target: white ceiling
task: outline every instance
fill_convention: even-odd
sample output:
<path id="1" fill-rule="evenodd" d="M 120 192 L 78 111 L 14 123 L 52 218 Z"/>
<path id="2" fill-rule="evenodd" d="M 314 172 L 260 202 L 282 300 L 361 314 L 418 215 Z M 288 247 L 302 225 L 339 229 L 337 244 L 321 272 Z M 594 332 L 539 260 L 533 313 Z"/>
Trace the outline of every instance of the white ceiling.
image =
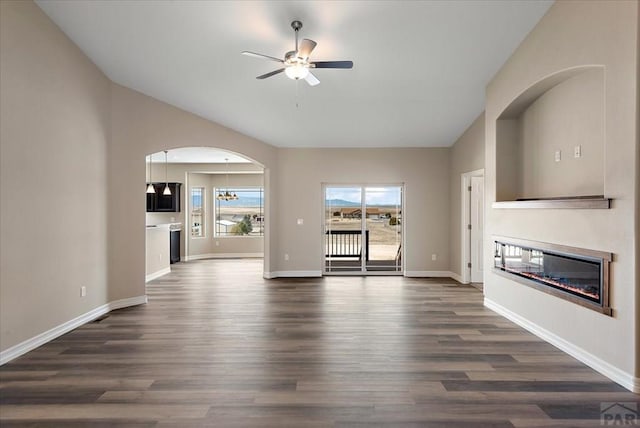
<path id="1" fill-rule="evenodd" d="M 275 1 L 37 0 L 38 4 L 87 55 L 115 82 L 204 117 L 273 145 L 283 147 L 427 147 L 450 146 L 483 110 L 485 86 L 553 2 L 545 0 L 371 1 Z M 310 60 L 354 60 L 353 70 L 314 70 L 322 84 L 313 87 L 290 80 L 283 74 L 257 81 L 257 76 L 278 68 L 278 63 L 243 56 L 239 52 L 247 50 L 280 57 L 293 48 L 293 32 L 289 24 L 294 18 L 304 22 L 299 37 L 314 39 L 318 44 Z"/>

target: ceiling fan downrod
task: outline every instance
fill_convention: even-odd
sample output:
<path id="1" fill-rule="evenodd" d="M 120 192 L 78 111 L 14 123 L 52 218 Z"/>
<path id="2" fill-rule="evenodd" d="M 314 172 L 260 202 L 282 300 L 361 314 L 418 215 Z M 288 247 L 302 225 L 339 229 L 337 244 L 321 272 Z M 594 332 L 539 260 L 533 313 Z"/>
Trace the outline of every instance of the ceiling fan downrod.
<path id="1" fill-rule="evenodd" d="M 303 26 L 302 22 L 298 20 L 295 20 L 291 22 L 291 27 L 293 28 L 295 35 L 295 51 L 298 52 L 298 33 L 299 31 Z"/>

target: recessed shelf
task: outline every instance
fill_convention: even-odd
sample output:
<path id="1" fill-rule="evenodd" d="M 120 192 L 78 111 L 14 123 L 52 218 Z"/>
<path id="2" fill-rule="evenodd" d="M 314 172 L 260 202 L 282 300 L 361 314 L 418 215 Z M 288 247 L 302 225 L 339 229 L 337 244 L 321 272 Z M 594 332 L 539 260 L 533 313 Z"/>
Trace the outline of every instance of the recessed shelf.
<path id="1" fill-rule="evenodd" d="M 584 197 L 550 198 L 534 199 L 525 199 L 510 201 L 497 201 L 492 204 L 492 208 L 507 209 L 609 209 L 611 206 L 611 199 L 600 196 L 586 196 Z"/>
<path id="2" fill-rule="evenodd" d="M 608 200 L 601 196 L 597 199 L 565 197 L 563 195 L 604 195 L 605 140 L 604 67 L 597 65 L 585 65 L 557 72 L 533 84 L 514 99 L 499 116 L 496 122 L 496 190 L 496 208 L 570 208 L 605 209 L 610 208 Z M 537 199 L 524 201 L 532 197 Z"/>

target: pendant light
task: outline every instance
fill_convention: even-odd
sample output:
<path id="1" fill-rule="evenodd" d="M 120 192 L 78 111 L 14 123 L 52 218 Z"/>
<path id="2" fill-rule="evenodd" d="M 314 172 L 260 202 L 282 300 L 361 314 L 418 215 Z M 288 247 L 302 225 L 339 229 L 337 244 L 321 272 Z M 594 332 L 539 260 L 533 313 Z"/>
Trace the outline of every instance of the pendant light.
<path id="1" fill-rule="evenodd" d="M 168 165 L 168 160 L 167 156 L 168 152 L 167 150 L 164 150 L 165 156 L 165 187 L 163 193 L 163 195 L 171 196 L 171 191 L 168 185 L 167 171 Z"/>
<path id="2" fill-rule="evenodd" d="M 152 155 L 149 155 L 149 176 L 148 183 L 146 191 L 147 194 L 155 194 L 155 189 L 152 183 L 151 177 L 152 159 Z"/>
<path id="3" fill-rule="evenodd" d="M 216 198 L 219 200 L 223 200 L 227 201 L 231 200 L 235 200 L 239 199 L 239 198 L 235 192 L 232 195 L 229 191 L 229 184 L 228 169 L 229 171 L 228 164 L 228 158 L 225 158 L 226 166 L 226 190 L 223 192 L 219 192 Z"/>

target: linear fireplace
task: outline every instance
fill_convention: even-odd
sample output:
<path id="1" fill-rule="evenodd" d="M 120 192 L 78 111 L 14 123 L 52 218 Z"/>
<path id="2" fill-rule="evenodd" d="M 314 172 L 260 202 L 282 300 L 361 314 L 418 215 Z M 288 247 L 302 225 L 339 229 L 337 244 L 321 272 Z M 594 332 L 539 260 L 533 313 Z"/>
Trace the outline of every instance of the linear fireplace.
<path id="1" fill-rule="evenodd" d="M 542 291 L 608 315 L 613 314 L 609 305 L 609 265 L 612 255 L 608 253 L 540 242 L 510 238 L 494 237 L 494 271 L 509 278 Z"/>

